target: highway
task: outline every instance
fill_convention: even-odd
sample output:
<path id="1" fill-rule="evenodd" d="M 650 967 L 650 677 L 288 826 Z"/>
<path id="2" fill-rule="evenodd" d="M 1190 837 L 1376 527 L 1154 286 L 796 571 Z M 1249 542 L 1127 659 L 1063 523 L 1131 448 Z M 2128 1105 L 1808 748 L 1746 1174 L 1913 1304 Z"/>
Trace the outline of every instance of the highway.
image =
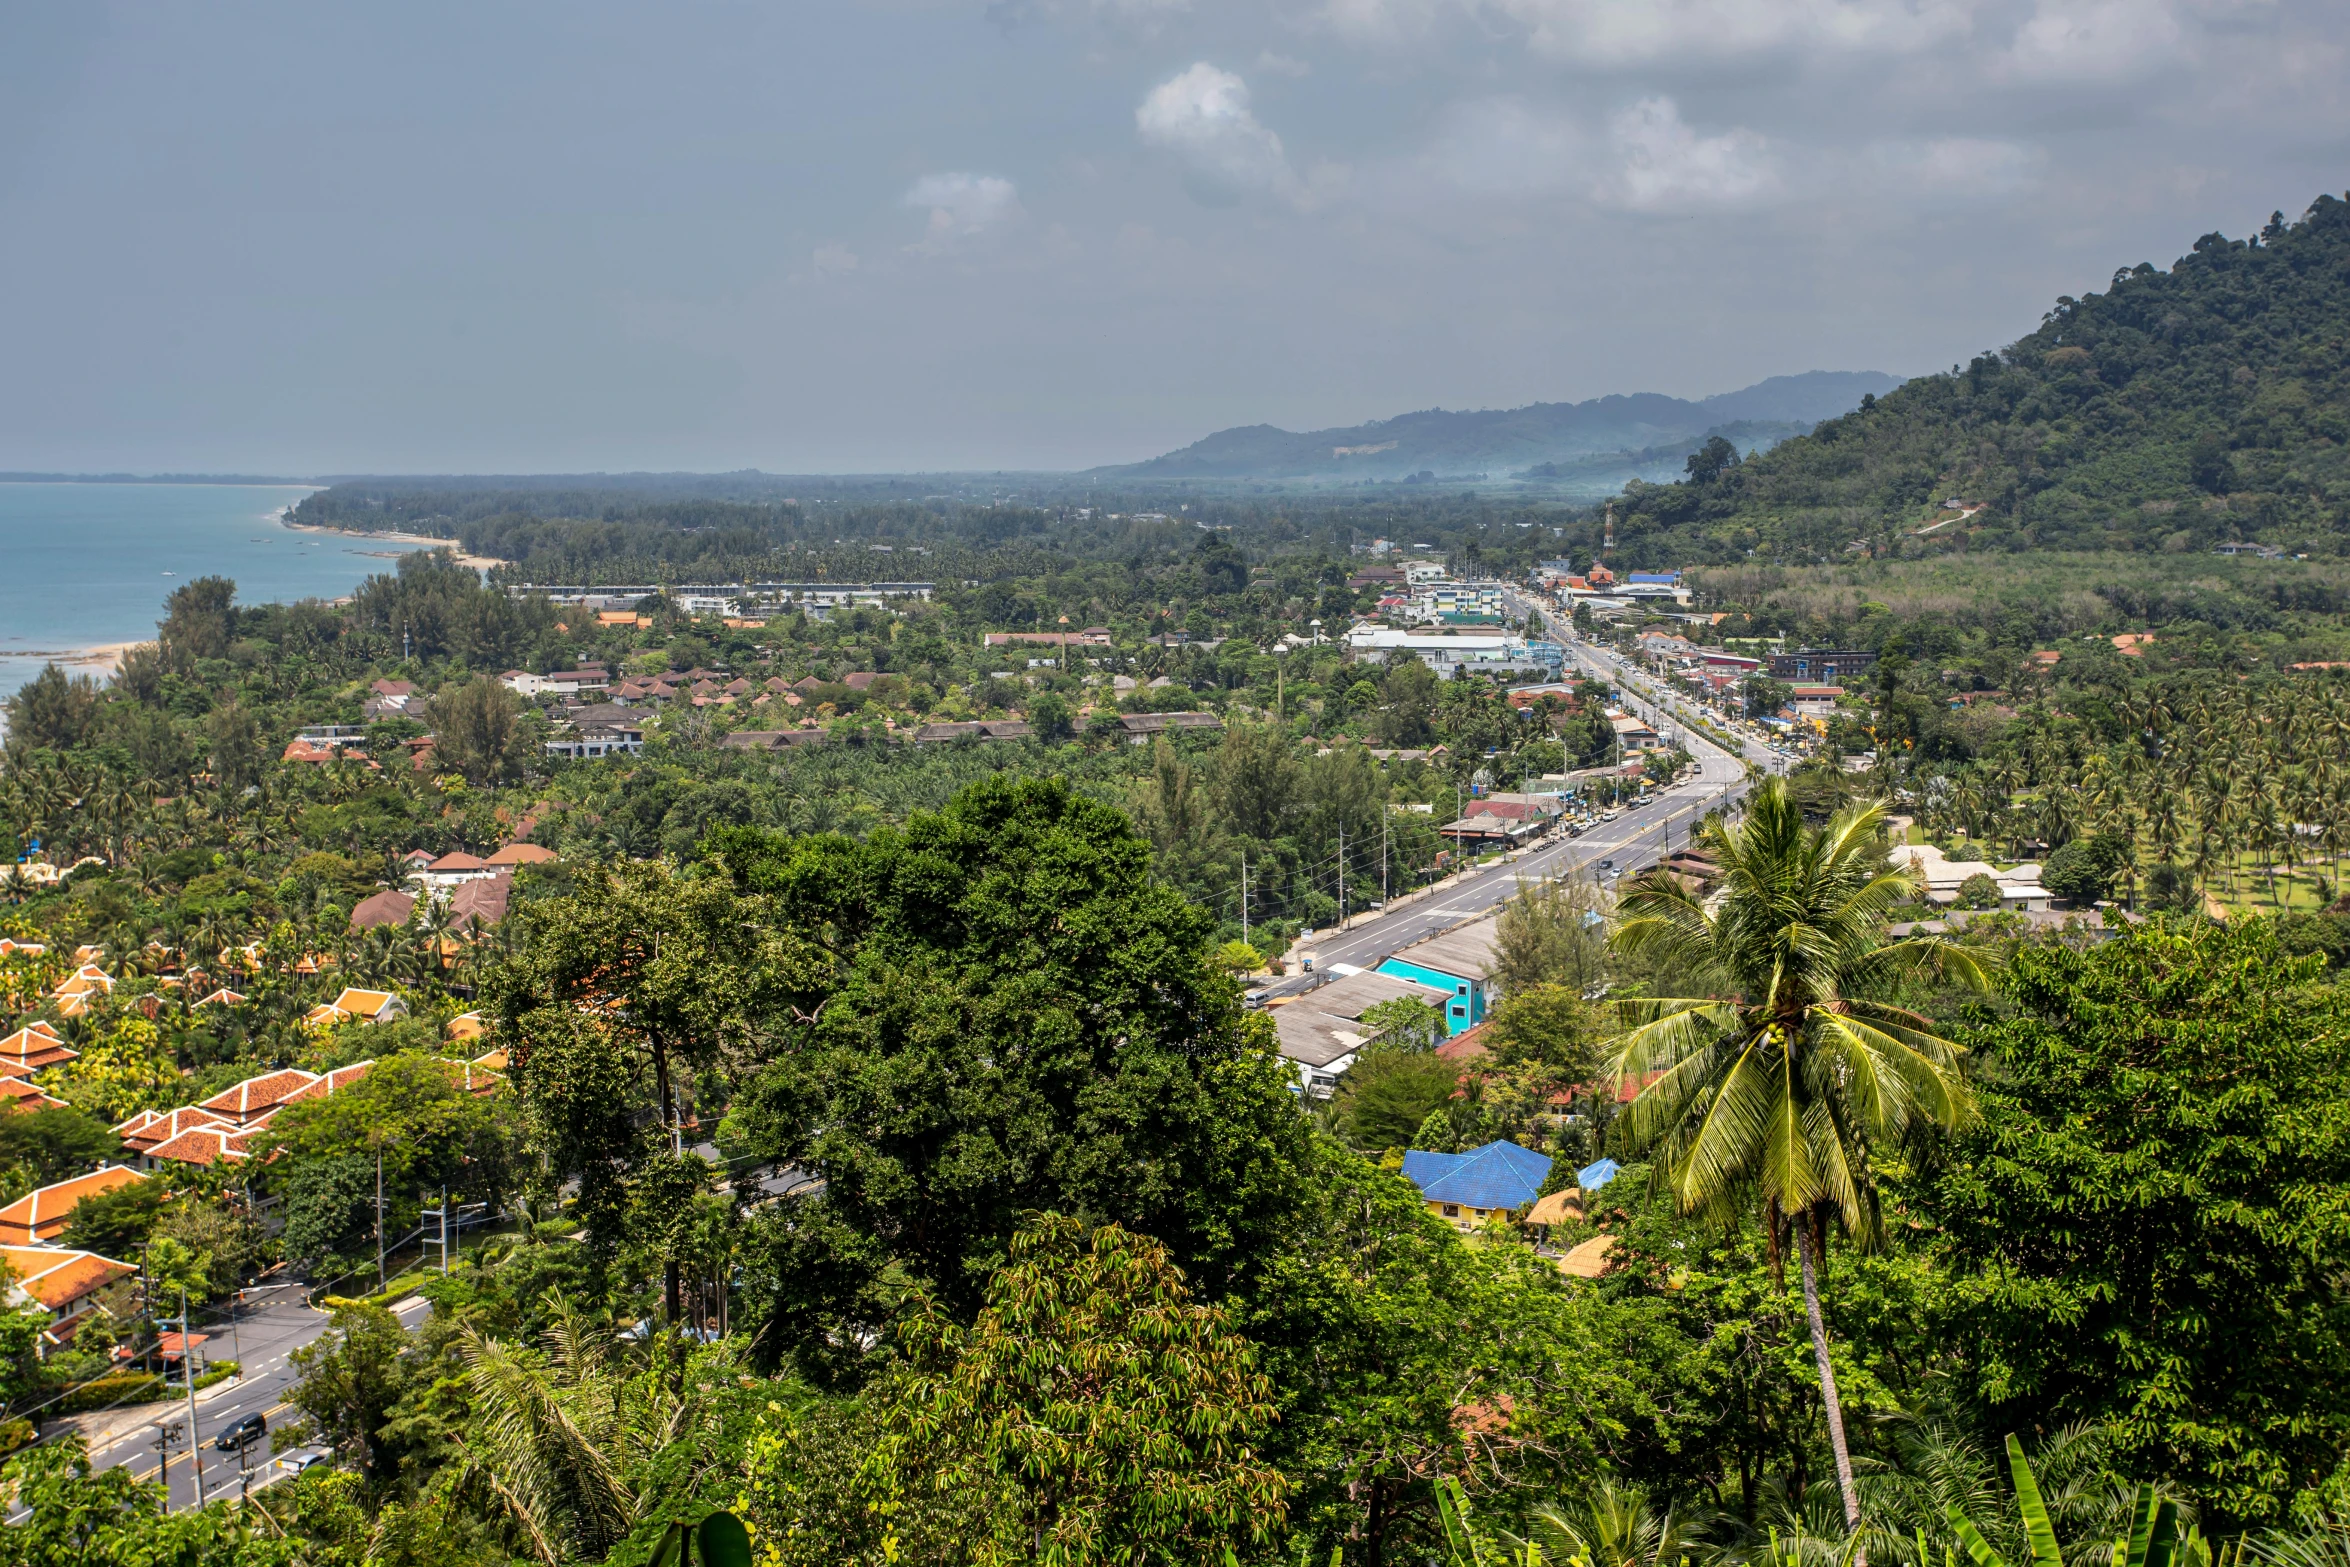
<path id="1" fill-rule="evenodd" d="M 224 1324 L 201 1348 L 214 1359 L 241 1357 L 246 1372 L 230 1384 L 197 1391 L 196 1418 L 206 1498 L 213 1502 L 240 1492 L 240 1454 L 220 1451 L 212 1445 L 219 1433 L 254 1412 L 265 1415 L 273 1433 L 296 1414 L 283 1400 L 298 1376 L 290 1360 L 293 1352 L 314 1342 L 328 1327 L 329 1313 L 304 1305 L 302 1286 L 279 1286 L 239 1312 L 232 1334 Z M 87 1434 L 95 1468 L 126 1466 L 140 1480 L 154 1480 L 160 1467 L 157 1437 L 164 1428 L 178 1426 L 169 1454 L 169 1509 L 175 1513 L 195 1504 L 195 1478 L 187 1457 L 187 1399 L 183 1392 L 172 1399 L 75 1417 L 69 1423 Z M 243 1455 L 255 1488 L 273 1474 L 269 1437 L 263 1437 Z M 415 1328 L 430 1307 L 422 1298 L 410 1298 L 394 1309 L 403 1326 Z"/>
<path id="2" fill-rule="evenodd" d="M 1616 685 L 1627 709 L 1680 740 L 1698 764 L 1700 772 L 1640 806 L 1626 807 L 1617 821 L 1595 824 L 1579 838 L 1557 838 L 1532 852 L 1465 877 L 1435 894 L 1381 915 L 1301 940 L 1297 957 L 1312 956 L 1315 974 L 1293 974 L 1253 992 L 1266 999 L 1306 993 L 1337 969 L 1369 969 L 1402 948 L 1497 908 L 1525 883 L 1597 873 L 1602 859 L 1623 870 L 1645 865 L 1686 844 L 1701 817 L 1745 792 L 1748 760 L 1765 769 L 1784 762 L 1757 742 L 1745 742 L 1746 757 L 1734 756 L 1689 726 L 1696 709 L 1642 676 L 1629 674 L 1611 653 L 1570 637 L 1567 647 L 1578 665 Z"/>

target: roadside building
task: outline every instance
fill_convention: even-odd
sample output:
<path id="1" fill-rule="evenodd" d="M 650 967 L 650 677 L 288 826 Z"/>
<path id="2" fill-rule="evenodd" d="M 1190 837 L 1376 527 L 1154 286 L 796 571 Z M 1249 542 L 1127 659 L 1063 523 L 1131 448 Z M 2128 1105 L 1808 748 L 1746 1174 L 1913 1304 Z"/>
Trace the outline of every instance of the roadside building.
<path id="1" fill-rule="evenodd" d="M 1383 1002 L 1412 997 L 1441 1011 L 1448 999 L 1448 991 L 1373 971 L 1351 970 L 1327 985 L 1272 1009 L 1280 1054 L 1297 1066 L 1300 1091 L 1312 1098 L 1327 1097 L 1376 1031 L 1360 1023 L 1363 1012 Z"/>
<path id="2" fill-rule="evenodd" d="M 1378 971 L 1443 993 L 1447 1034 L 1458 1034 L 1484 1020 L 1491 1005 L 1498 1000 L 1498 917 L 1488 917 L 1408 946 L 1381 962 Z"/>
<path id="3" fill-rule="evenodd" d="M 87 1251 L 61 1248 L 0 1245 L 0 1264 L 8 1279 L 5 1302 L 13 1310 L 39 1309 L 49 1314 L 42 1332 L 42 1353 L 70 1341 L 98 1307 L 97 1297 L 107 1286 L 137 1273 L 135 1266 Z"/>

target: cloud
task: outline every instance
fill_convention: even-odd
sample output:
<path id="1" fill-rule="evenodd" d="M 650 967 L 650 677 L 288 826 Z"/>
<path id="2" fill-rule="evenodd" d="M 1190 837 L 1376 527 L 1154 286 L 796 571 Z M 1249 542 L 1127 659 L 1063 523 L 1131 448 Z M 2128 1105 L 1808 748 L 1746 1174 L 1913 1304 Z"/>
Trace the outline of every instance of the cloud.
<path id="1" fill-rule="evenodd" d="M 854 251 L 838 243 L 829 243 L 815 249 L 811 256 L 811 270 L 816 277 L 825 278 L 848 275 L 860 269 L 860 259 Z"/>
<path id="2" fill-rule="evenodd" d="M 2040 0 L 2032 15 L 2020 25 L 2001 63 L 2009 74 L 2034 81 L 2110 81 L 2135 77 L 2150 65 L 2174 55 L 2183 39 L 2179 18 L 2161 0 Z"/>
<path id="3" fill-rule="evenodd" d="M 1137 131 L 1145 144 L 1172 155 L 1185 171 L 1185 184 L 1195 198 L 1212 205 L 1230 205 L 1247 194 L 1265 193 L 1299 199 L 1304 191 L 1277 135 L 1253 115 L 1248 86 L 1241 77 L 1202 61 L 1151 90 L 1135 112 Z"/>
<path id="4" fill-rule="evenodd" d="M 1642 212 L 1677 212 L 1751 205 L 1778 194 L 1783 182 L 1766 138 L 1742 127 L 1714 136 L 1702 136 L 1684 123 L 1672 99 L 1660 96 L 1644 99 L 1610 118 L 1607 140 L 1616 165 L 1598 184 L 1595 194 L 1606 204 Z"/>
<path id="5" fill-rule="evenodd" d="M 1262 72 L 1301 79 L 1311 74 L 1312 68 L 1310 63 L 1266 49 L 1260 52 L 1252 68 Z"/>
<path id="6" fill-rule="evenodd" d="M 900 199 L 904 207 L 929 211 L 925 237 L 916 248 L 939 250 L 1009 222 L 1023 214 L 1014 183 L 998 176 L 958 172 L 923 175 Z"/>
<path id="7" fill-rule="evenodd" d="M 1491 99 L 1456 106 L 1445 118 L 1426 159 L 1443 181 L 1466 192 L 1504 197 L 1541 195 L 1585 190 L 1590 182 L 1594 139 L 1566 114 L 1515 99 Z"/>
<path id="8" fill-rule="evenodd" d="M 1920 141 L 1891 141 L 1878 143 L 1869 150 L 1873 161 L 1904 189 L 1915 194 L 1983 197 L 2009 194 L 2038 183 L 2047 160 L 2042 148 L 2015 142 L 1990 138 L 1949 137 Z"/>
<path id="9" fill-rule="evenodd" d="M 1416 41 L 1448 18 L 1497 19 L 1515 28 L 1531 50 L 1550 59 L 1576 64 L 1621 67 L 1697 57 L 1714 59 L 1789 52 L 1917 53 L 1965 34 L 1972 25 L 1973 0 L 1325 0 L 1320 19 L 1335 32 L 1389 48 Z"/>

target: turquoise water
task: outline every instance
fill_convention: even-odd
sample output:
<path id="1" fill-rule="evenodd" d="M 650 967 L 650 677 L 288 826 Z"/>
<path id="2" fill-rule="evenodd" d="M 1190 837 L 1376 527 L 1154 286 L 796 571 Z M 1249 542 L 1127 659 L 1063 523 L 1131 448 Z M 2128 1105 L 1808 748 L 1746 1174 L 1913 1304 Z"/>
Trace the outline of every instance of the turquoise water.
<path id="1" fill-rule="evenodd" d="M 234 578 L 242 604 L 348 595 L 366 576 L 394 568 L 396 553 L 419 546 L 287 529 L 277 516 L 313 487 L 182 484 L 0 483 L 0 698 L 16 691 L 52 656 L 75 672 L 64 656 L 103 645 L 152 638 L 168 592 L 191 578 L 213 574 Z"/>

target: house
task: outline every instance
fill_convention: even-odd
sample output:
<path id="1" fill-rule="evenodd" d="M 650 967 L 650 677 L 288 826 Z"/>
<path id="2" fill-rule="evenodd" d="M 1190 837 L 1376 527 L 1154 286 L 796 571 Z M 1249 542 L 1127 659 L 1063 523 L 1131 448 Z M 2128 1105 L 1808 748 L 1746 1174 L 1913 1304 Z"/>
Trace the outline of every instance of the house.
<path id="1" fill-rule="evenodd" d="M 388 889 L 376 893 L 361 901 L 353 908 L 349 917 L 349 927 L 354 930 L 404 926 L 409 922 L 417 901 L 415 895 Z"/>
<path id="2" fill-rule="evenodd" d="M 324 1098 L 363 1079 L 376 1063 L 371 1059 L 334 1069 L 297 1088 L 285 1098 L 281 1106 Z"/>
<path id="3" fill-rule="evenodd" d="M 310 1023 L 338 1023 L 352 1019 L 373 1023 L 389 1022 L 410 1015 L 407 1003 L 395 993 L 354 988 L 345 988 L 333 1002 L 314 1009 L 304 1020 Z M 321 1013 L 332 1015 L 321 1019 Z"/>
<path id="4" fill-rule="evenodd" d="M 487 1032 L 487 1025 L 480 1012 L 475 1011 L 462 1014 L 450 1020 L 445 1028 L 445 1036 L 452 1040 L 468 1040 L 480 1038 Z"/>
<path id="5" fill-rule="evenodd" d="M 437 894 L 446 894 L 466 882 L 489 879 L 499 874 L 497 869 L 478 857 L 459 851 L 454 851 L 437 858 L 413 875 L 427 891 Z"/>
<path id="6" fill-rule="evenodd" d="M 244 1129 L 255 1127 L 302 1089 L 317 1080 L 317 1075 L 295 1068 L 284 1068 L 245 1080 L 194 1107 L 212 1113 L 222 1121 Z"/>
<path id="7" fill-rule="evenodd" d="M 0 1075 L 15 1077 L 27 1076 L 32 1072 L 76 1058 L 78 1053 L 66 1047 L 51 1026 L 44 1022 L 36 1021 L 0 1040 Z"/>
<path id="8" fill-rule="evenodd" d="M 59 1248 L 0 1245 L 0 1264 L 9 1280 L 5 1299 L 11 1309 L 39 1308 L 51 1314 L 41 1336 L 49 1347 L 70 1341 L 90 1312 L 98 1309 L 96 1296 L 108 1286 L 137 1272 L 135 1266 L 87 1251 Z"/>
<path id="9" fill-rule="evenodd" d="M 1518 819 L 1483 810 L 1438 827 L 1437 832 L 1464 849 L 1477 852 L 1487 848 L 1507 848 L 1538 836 L 1547 824 L 1541 819 Z"/>
<path id="10" fill-rule="evenodd" d="M 1949 860 L 1934 844 L 1896 846 L 1890 856 L 1894 864 L 1922 878 L 1929 902 L 1945 906 L 1955 903 L 1965 882 L 1980 874 L 1997 884 L 2002 909 L 2030 912 L 2048 910 L 2052 894 L 2040 883 L 2041 867 L 2029 861 L 2002 872 L 1987 861 Z"/>
<path id="11" fill-rule="evenodd" d="M 1004 741 L 1029 739 L 1033 733 L 1031 726 L 1024 722 L 1015 720 L 976 721 L 925 723 L 908 737 L 911 743 L 935 743 L 959 740 L 986 741 Z"/>
<path id="12" fill-rule="evenodd" d="M 144 1182 L 148 1177 L 124 1165 L 107 1165 L 96 1171 L 41 1187 L 0 1209 L 0 1245 L 27 1246 L 48 1244 L 67 1228 L 72 1211 L 83 1199 Z"/>
<path id="13" fill-rule="evenodd" d="M 1844 693 L 1844 688 L 1836 685 L 1801 684 L 1791 687 L 1791 696 L 1788 706 L 1794 716 L 1801 718 L 1823 719 L 1831 715 Z"/>
<path id="14" fill-rule="evenodd" d="M 15 956 L 33 957 L 46 955 L 47 949 L 45 944 L 20 941 L 10 937 L 0 937 L 0 958 Z"/>
<path id="15" fill-rule="evenodd" d="M 1509 1141 L 1496 1141 L 1460 1155 L 1413 1149 L 1405 1153 L 1402 1173 L 1418 1187 L 1429 1210 L 1465 1232 L 1486 1221 L 1507 1216 L 1534 1203 L 1549 1175 L 1552 1159 Z"/>
<path id="16" fill-rule="evenodd" d="M 471 882 L 459 887 L 449 900 L 448 916 L 451 927 L 459 931 L 476 930 L 499 924 L 506 916 L 513 884 L 510 875 L 501 875 L 488 880 Z"/>
<path id="17" fill-rule="evenodd" d="M 1448 998 L 1448 992 L 1371 971 L 1355 970 L 1309 993 L 1277 1007 L 1272 1013 L 1280 1055 L 1296 1064 L 1300 1091 L 1310 1098 L 1327 1097 L 1377 1031 L 1360 1023 L 1361 1013 L 1383 1002 L 1412 997 L 1441 1010 Z"/>
<path id="18" fill-rule="evenodd" d="M 555 863 L 559 857 L 555 852 L 542 846 L 525 842 L 512 842 L 503 846 L 487 857 L 485 864 L 493 868 L 509 868 L 529 864 Z"/>
<path id="19" fill-rule="evenodd" d="M 65 1106 L 65 1102 L 48 1096 L 26 1078 L 17 1076 L 0 1076 L 0 1114 L 23 1112 L 28 1113 Z"/>
<path id="20" fill-rule="evenodd" d="M 1627 750 L 1644 749 L 1660 745 L 1660 736 L 1645 720 L 1611 709 L 1606 715 L 1618 742 Z"/>
<path id="21" fill-rule="evenodd" d="M 245 995 L 224 986 L 218 988 L 191 1004 L 191 1011 L 211 1005 L 218 1005 L 231 1008 L 245 1004 L 248 999 Z"/>
<path id="22" fill-rule="evenodd" d="M 1492 1003 L 1498 1000 L 1498 917 L 1488 917 L 1408 946 L 1380 963 L 1379 972 L 1429 987 L 1444 994 L 1447 1034 L 1458 1034 L 1484 1020 Z"/>
<path id="23" fill-rule="evenodd" d="M 240 1163 L 249 1157 L 249 1143 L 264 1129 L 260 1126 L 242 1129 L 215 1125 L 191 1128 L 149 1150 L 146 1157 L 151 1167 L 166 1163 L 208 1168 L 218 1165 Z"/>
<path id="24" fill-rule="evenodd" d="M 124 1149 L 139 1169 L 153 1170 L 155 1150 L 196 1129 L 238 1129 L 236 1124 L 211 1111 L 193 1105 L 168 1111 L 142 1111 L 112 1128 L 122 1141 Z"/>
<path id="25" fill-rule="evenodd" d="M 1122 715 L 1118 721 L 1131 744 L 1145 744 L 1159 734 L 1185 730 L 1220 731 L 1224 728 L 1221 720 L 1212 714 L 1197 712 L 1174 712 L 1170 713 L 1139 713 Z"/>

